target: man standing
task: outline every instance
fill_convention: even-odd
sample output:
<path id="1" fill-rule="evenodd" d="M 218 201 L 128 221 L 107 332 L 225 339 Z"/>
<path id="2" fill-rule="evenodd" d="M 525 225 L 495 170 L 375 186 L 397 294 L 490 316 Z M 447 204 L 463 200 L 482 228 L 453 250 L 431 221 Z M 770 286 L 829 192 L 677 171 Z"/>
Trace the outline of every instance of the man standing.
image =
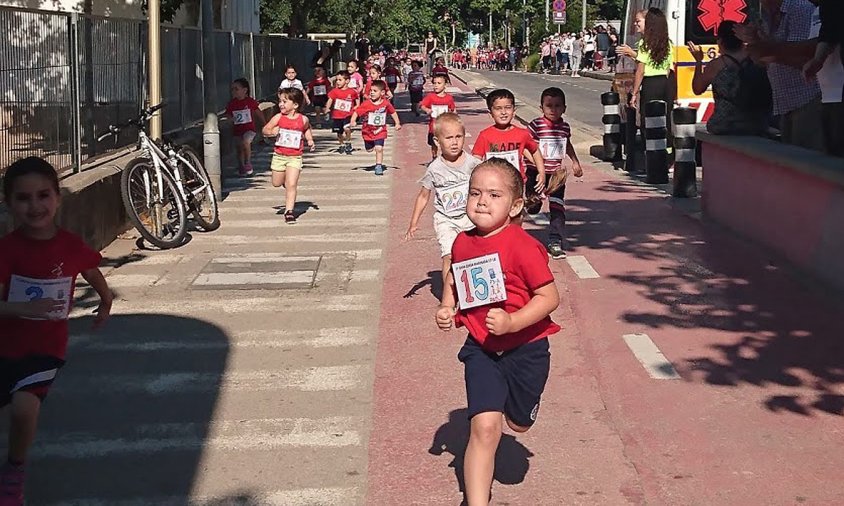
<path id="1" fill-rule="evenodd" d="M 357 54 L 357 60 L 362 64 L 369 58 L 371 51 L 371 43 L 367 36 L 366 31 L 360 33 L 355 43 L 356 52 Z"/>

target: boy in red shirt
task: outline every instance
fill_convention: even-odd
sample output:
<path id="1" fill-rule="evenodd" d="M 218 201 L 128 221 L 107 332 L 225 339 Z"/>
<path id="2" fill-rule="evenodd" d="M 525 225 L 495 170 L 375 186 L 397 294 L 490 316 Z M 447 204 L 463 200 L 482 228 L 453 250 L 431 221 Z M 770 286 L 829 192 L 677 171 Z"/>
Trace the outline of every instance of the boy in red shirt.
<path id="1" fill-rule="evenodd" d="M 322 128 L 329 91 L 331 90 L 331 82 L 326 78 L 324 68 L 320 67 L 315 67 L 314 72 L 315 74 L 314 79 L 307 84 L 307 91 L 315 111 L 317 128 Z"/>
<path id="2" fill-rule="evenodd" d="M 440 57 L 436 59 L 435 64 L 431 72 L 432 77 L 441 76 L 445 76 L 446 82 L 450 82 L 449 72 L 445 64 L 444 58 Z"/>
<path id="3" fill-rule="evenodd" d="M 384 144 L 388 134 L 386 117 L 390 115 L 394 122 L 396 130 L 402 129 L 399 117 L 391 103 L 385 100 L 386 84 L 379 80 L 372 83 L 369 99 L 356 108 L 346 129 L 351 130 L 355 125 L 358 118 L 363 118 L 362 134 L 366 151 L 370 152 L 375 151 L 376 163 L 374 167 L 375 175 L 380 176 L 384 174 L 383 155 Z"/>
<path id="4" fill-rule="evenodd" d="M 425 75 L 421 70 L 421 63 L 418 61 L 411 61 L 411 71 L 408 75 L 407 80 L 407 87 L 409 92 L 412 112 L 419 116 L 419 104 L 423 97 L 425 81 L 426 81 Z"/>
<path id="5" fill-rule="evenodd" d="M 254 120 L 256 117 L 262 125 L 265 121 L 258 102 L 251 97 L 249 82 L 243 78 L 234 80 L 231 86 L 232 99 L 226 107 L 226 114 L 233 119 L 233 133 L 240 163 L 238 172 L 242 176 L 247 176 L 253 173 L 251 162 L 251 147 L 256 135 L 256 125 Z"/>
<path id="6" fill-rule="evenodd" d="M 3 194 L 18 228 L 0 239 L 0 407 L 10 406 L 9 440 L 7 462 L 0 464 L 0 504 L 22 506 L 24 502 L 24 466 L 29 448 L 34 439 L 41 406 L 60 368 L 64 365 L 68 340 L 68 315 L 71 309 L 76 277 L 80 274 L 100 296 L 100 302 L 94 324 L 96 330 L 109 318 L 113 296 L 98 266 L 101 260 L 100 254 L 89 247 L 80 238 L 55 225 L 55 216 L 60 204 L 59 184 L 55 169 L 46 161 L 36 156 L 14 162 L 5 172 Z"/>
<path id="7" fill-rule="evenodd" d="M 419 105 L 422 111 L 431 116 L 430 117 L 427 140 L 432 152 L 432 159 L 436 159 L 438 155 L 437 145 L 434 141 L 434 120 L 441 114 L 445 112 L 454 112 L 456 108 L 454 98 L 449 94 L 445 92 L 446 86 L 446 78 L 441 75 L 437 75 L 432 80 L 433 87 L 434 91 L 426 95 Z"/>
<path id="8" fill-rule="evenodd" d="M 494 125 L 483 130 L 479 133 L 471 153 L 480 160 L 487 160 L 494 157 L 502 158 L 518 169 L 522 176 L 523 181 L 526 181 L 526 170 L 523 157 L 530 156 L 538 170 L 537 182 L 535 188 L 537 192 L 541 192 L 545 184 L 545 173 L 544 162 L 537 143 L 526 129 L 511 125 L 515 115 L 515 96 L 507 89 L 498 89 L 490 93 L 486 99 L 489 111 L 494 121 Z"/>
<path id="9" fill-rule="evenodd" d="M 395 94 L 396 89 L 401 79 L 401 71 L 397 67 L 395 58 L 391 57 L 387 60 L 387 65 L 384 71 L 384 77 L 390 91 L 390 100 L 392 103 L 392 98 Z"/>
<path id="10" fill-rule="evenodd" d="M 470 178 L 466 212 L 475 229 L 458 234 L 452 248 L 452 268 L 444 283 L 443 297 L 435 318 L 439 328 L 445 332 L 455 326 L 465 326 L 469 334 L 457 358 L 463 363 L 470 424 L 470 436 L 464 459 L 465 500 L 468 505 L 488 504 L 495 465 L 495 455 L 503 428 L 502 413 L 510 429 L 520 433 L 528 431 L 536 420 L 542 394 L 550 372 L 549 336 L 559 331 L 560 327 L 549 317 L 559 304 L 559 296 L 544 247 L 512 221 L 522 213 L 524 188 L 522 177 L 513 166 L 501 159 L 493 159 L 476 166 Z"/>
<path id="11" fill-rule="evenodd" d="M 359 102 L 359 96 L 356 90 L 349 88 L 350 76 L 347 71 L 340 71 L 335 75 L 334 87 L 329 93 L 326 108 L 331 111 L 331 117 L 333 121 L 332 132 L 336 133 L 339 144 L 338 153 L 352 154 L 351 135 L 351 131 L 345 128 Z"/>

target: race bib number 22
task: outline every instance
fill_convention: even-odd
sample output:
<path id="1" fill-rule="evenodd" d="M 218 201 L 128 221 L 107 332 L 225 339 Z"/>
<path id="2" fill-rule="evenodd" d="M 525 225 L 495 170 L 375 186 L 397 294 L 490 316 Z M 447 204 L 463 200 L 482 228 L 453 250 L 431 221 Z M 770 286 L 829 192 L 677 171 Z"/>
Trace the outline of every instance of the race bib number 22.
<path id="1" fill-rule="evenodd" d="M 493 253 L 484 256 L 471 259 L 453 264 L 452 269 L 455 279 L 459 305 L 462 310 L 499 302 L 507 300 L 503 274 L 498 253 Z"/>

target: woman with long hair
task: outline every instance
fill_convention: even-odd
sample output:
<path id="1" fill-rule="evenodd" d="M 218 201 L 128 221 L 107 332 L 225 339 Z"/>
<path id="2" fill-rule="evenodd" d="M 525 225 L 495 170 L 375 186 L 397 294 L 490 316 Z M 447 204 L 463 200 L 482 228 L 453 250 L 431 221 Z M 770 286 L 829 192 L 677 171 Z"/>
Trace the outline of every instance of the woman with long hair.
<path id="1" fill-rule="evenodd" d="M 636 19 L 637 25 L 641 19 L 644 23 L 643 35 L 638 44 L 636 58 L 637 62 L 631 105 L 643 109 L 639 106 L 653 100 L 664 100 L 666 104 L 674 102 L 670 92 L 668 75 L 673 65 L 673 58 L 671 44 L 668 35 L 668 27 L 665 15 L 660 9 L 653 7 L 647 10 L 643 19 L 637 14 Z"/>

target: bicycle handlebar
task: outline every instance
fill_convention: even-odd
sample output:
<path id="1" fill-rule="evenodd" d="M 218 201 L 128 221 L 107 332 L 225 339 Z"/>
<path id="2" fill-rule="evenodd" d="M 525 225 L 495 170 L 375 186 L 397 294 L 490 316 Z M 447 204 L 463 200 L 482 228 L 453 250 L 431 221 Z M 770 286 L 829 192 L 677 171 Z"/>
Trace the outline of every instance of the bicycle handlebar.
<path id="1" fill-rule="evenodd" d="M 101 142 L 111 136 L 116 136 L 123 129 L 130 126 L 141 126 L 147 122 L 152 116 L 156 112 L 166 106 L 166 103 L 162 102 L 154 106 L 142 109 L 142 110 L 137 118 L 128 120 L 127 122 L 115 125 L 109 125 L 107 131 L 102 133 L 97 136 L 97 142 Z"/>

